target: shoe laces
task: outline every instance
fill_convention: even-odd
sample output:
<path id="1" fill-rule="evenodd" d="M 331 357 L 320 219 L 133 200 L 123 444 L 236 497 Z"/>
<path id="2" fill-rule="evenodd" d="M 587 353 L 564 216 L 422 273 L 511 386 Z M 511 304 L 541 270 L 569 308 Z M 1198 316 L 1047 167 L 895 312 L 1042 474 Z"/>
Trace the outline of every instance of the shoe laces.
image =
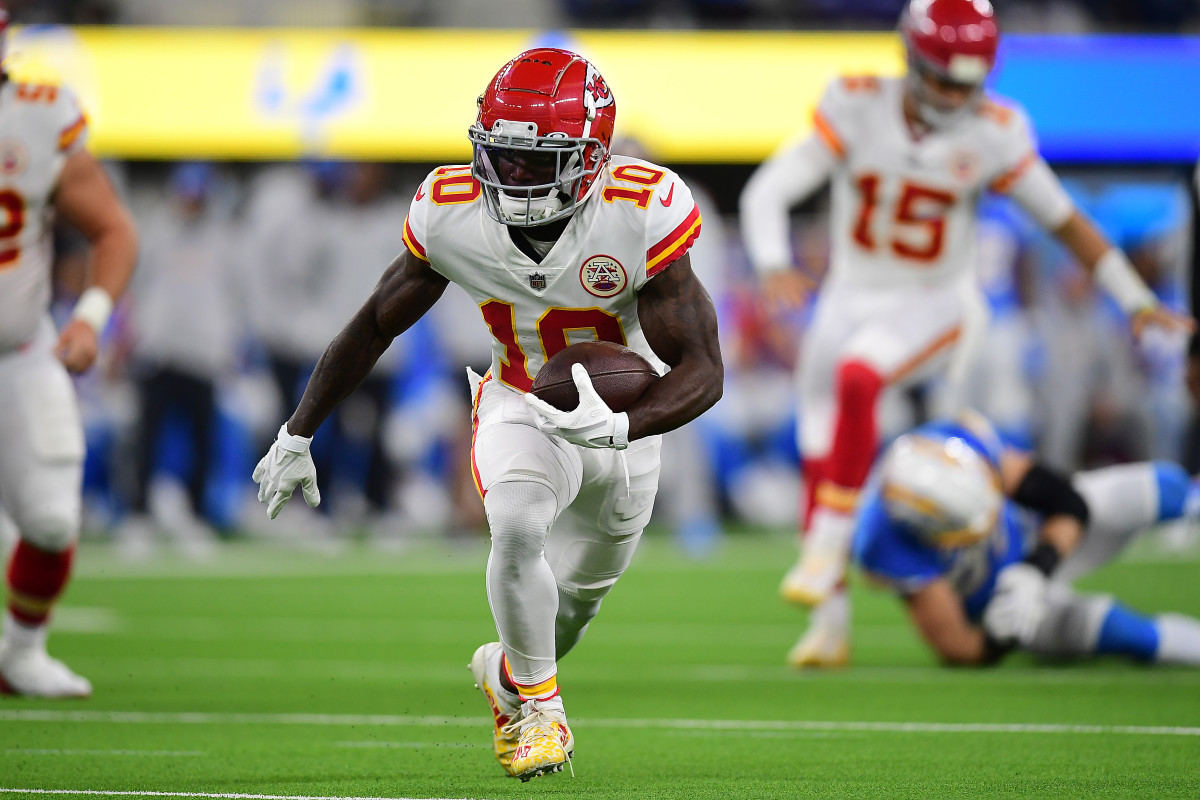
<path id="1" fill-rule="evenodd" d="M 568 727 L 566 722 L 565 715 L 559 712 L 543 708 L 536 700 L 529 700 L 522 707 L 522 717 L 513 720 L 500 730 L 506 735 L 518 734 L 523 736 L 525 731 L 532 728 L 538 729 L 545 735 L 557 740 L 557 734 L 554 729 L 552 723 L 556 722 L 564 728 Z M 573 765 L 570 753 L 563 748 L 571 775 L 574 779 Z"/>

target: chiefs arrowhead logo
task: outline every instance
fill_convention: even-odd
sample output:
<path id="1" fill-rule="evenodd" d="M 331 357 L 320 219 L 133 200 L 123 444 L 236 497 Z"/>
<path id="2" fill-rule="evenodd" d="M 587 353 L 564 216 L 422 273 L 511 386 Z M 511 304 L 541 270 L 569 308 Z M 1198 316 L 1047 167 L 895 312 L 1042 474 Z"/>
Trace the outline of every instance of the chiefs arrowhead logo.
<path id="1" fill-rule="evenodd" d="M 589 62 L 587 69 L 585 84 L 585 94 L 584 98 L 585 106 L 594 109 L 598 109 L 614 104 L 615 100 L 605 80 Z"/>

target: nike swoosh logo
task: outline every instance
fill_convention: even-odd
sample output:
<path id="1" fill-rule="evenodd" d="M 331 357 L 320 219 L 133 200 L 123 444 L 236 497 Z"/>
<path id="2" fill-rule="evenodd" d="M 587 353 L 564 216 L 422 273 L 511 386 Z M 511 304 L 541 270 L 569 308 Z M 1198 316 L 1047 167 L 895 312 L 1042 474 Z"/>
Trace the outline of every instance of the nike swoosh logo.
<path id="1" fill-rule="evenodd" d="M 424 196 L 424 185 L 422 184 L 418 189 L 415 197 L 415 201 L 420 201 Z"/>
<path id="2" fill-rule="evenodd" d="M 659 198 L 661 204 L 665 207 L 669 207 L 673 201 L 674 183 L 672 183 L 671 187 L 668 194 L 665 198 Z"/>

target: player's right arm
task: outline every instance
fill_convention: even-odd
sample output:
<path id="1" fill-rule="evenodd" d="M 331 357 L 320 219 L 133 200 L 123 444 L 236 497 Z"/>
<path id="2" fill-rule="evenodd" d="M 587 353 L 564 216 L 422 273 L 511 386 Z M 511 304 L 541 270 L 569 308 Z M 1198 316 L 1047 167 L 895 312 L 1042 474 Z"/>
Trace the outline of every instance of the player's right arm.
<path id="1" fill-rule="evenodd" d="M 925 641 L 938 655 L 943 662 L 953 665 L 975 665 L 987 663 L 994 660 L 983 631 L 971 623 L 964 612 L 961 599 L 947 580 L 940 578 L 932 581 L 904 598 L 911 619 Z"/>
<path id="2" fill-rule="evenodd" d="M 274 519 L 299 486 L 307 503 L 315 507 L 320 501 L 316 472 L 309 450 L 313 435 L 320 424 L 340 402 L 358 387 L 393 340 L 428 311 L 445 290 L 448 280 L 433 270 L 428 261 L 405 249 L 388 267 L 370 297 L 329 345 L 320 359 L 295 412 L 280 430 L 268 453 L 257 464 L 251 479 L 259 484 L 259 501 L 267 503 L 268 518 Z"/>
<path id="3" fill-rule="evenodd" d="M 319 360 L 297 408 L 286 424 L 288 432 L 295 436 L 310 437 L 337 405 L 358 387 L 395 338 L 410 327 L 428 311 L 440 297 L 449 281 L 433 269 L 428 262 L 405 250 L 387 268 L 370 297 L 329 345 Z"/>
<path id="4" fill-rule="evenodd" d="M 790 241 L 790 210 L 810 196 L 826 183 L 845 156 L 845 140 L 838 129 L 845 102 L 840 81 L 830 86 L 814 115 L 814 133 L 796 142 L 786 144 L 755 170 L 742 192 L 739 201 L 739 219 L 743 238 L 752 264 L 763 282 L 765 295 L 773 306 L 786 309 L 801 306 L 814 285 L 811 279 L 793 267 L 793 259 Z"/>

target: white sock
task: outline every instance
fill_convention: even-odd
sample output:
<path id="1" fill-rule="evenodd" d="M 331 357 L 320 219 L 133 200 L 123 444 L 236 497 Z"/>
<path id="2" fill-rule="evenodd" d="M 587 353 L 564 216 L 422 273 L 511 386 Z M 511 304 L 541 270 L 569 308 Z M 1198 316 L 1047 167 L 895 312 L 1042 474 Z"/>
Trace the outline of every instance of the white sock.
<path id="1" fill-rule="evenodd" d="M 813 609 L 810 623 L 810 627 L 819 627 L 831 631 L 838 631 L 848 635 L 850 620 L 850 606 L 848 592 L 844 589 L 834 591 L 824 602 Z"/>
<path id="2" fill-rule="evenodd" d="M 837 551 L 848 559 L 852 540 L 855 515 L 845 513 L 824 507 L 818 506 L 814 511 L 808 533 L 802 543 L 803 547 L 810 547 L 824 552 Z"/>
<path id="3" fill-rule="evenodd" d="M 1165 614 L 1155 617 L 1155 623 L 1159 637 L 1158 649 L 1154 659 L 1158 663 L 1200 666 L 1200 620 L 1178 614 Z"/>
<path id="4" fill-rule="evenodd" d="M 0 635 L 0 642 L 9 648 L 16 650 L 35 649 L 44 649 L 48 632 L 48 624 L 30 626 L 17 620 L 10 611 L 6 611 L 4 618 L 3 631 Z"/>

